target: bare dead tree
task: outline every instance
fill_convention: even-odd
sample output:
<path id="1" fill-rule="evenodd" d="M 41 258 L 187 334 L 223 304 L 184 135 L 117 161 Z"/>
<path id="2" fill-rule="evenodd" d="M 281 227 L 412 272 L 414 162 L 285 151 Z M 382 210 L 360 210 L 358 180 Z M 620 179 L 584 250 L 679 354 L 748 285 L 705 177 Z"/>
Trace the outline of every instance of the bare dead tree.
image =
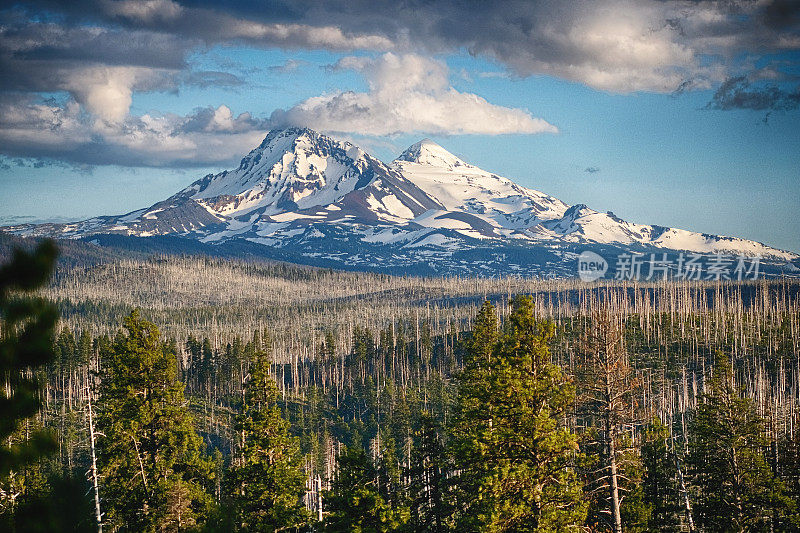
<path id="1" fill-rule="evenodd" d="M 92 393 L 91 386 L 87 386 L 87 403 L 88 425 L 90 441 L 91 469 L 89 473 L 91 477 L 95 508 L 95 517 L 98 533 L 102 533 L 103 528 L 101 507 L 100 503 L 99 484 L 96 456 L 96 438 L 97 434 L 94 427 L 94 416 L 92 404 Z"/>
<path id="2" fill-rule="evenodd" d="M 633 423 L 631 405 L 636 390 L 640 384 L 630 364 L 624 347 L 621 319 L 606 305 L 593 311 L 591 324 L 583 337 L 580 347 L 580 365 L 578 371 L 580 379 L 581 396 L 579 400 L 582 408 L 598 427 L 599 442 L 604 452 L 603 463 L 597 473 L 598 487 L 594 490 L 608 490 L 607 498 L 611 523 L 615 533 L 622 533 L 621 503 L 622 499 L 621 477 L 619 458 L 633 444 L 621 445 L 624 429 Z"/>

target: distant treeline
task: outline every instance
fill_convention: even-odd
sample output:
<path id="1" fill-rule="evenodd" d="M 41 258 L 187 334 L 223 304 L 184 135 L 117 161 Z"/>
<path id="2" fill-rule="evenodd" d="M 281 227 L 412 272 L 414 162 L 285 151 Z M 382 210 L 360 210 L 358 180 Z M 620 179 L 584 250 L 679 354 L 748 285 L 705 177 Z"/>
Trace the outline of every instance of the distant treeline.
<path id="1" fill-rule="evenodd" d="M 56 436 L 53 453 L 3 477 L 0 487 L 3 520 L 19 532 L 48 514 L 60 497 L 71 509 L 60 515 L 96 529 L 94 478 L 101 525 L 109 531 L 243 530 L 354 531 L 769 531 L 800 531 L 800 303 L 797 284 L 787 281 L 723 284 L 582 285 L 576 282 L 535 283 L 518 279 L 493 280 L 397 278 L 219 261 L 175 258 L 111 264 L 61 276 L 43 293 L 58 303 L 64 319 L 53 340 L 54 359 L 33 372 L 41 384 L 42 410 L 17 428 L 5 444 L 22 445 L 44 428 Z M 86 497 L 63 498 L 75 484 Z M 85 290 L 79 313 L 75 300 Z"/>

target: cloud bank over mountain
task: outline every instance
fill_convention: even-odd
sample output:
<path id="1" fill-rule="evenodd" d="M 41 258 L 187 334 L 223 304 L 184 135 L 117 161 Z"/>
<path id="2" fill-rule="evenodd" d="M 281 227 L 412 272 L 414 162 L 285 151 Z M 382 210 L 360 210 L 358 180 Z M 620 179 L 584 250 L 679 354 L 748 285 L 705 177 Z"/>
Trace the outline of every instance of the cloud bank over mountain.
<path id="1" fill-rule="evenodd" d="M 668 93 L 702 89 L 716 90 L 710 109 L 796 110 L 798 52 L 800 48 L 800 6 L 784 0 L 685 1 L 681 0 L 548 0 L 495 3 L 458 0 L 412 3 L 357 0 L 322 2 L 307 0 L 220 3 L 201 0 L 79 0 L 71 2 L 33 1 L 17 3 L 0 11 L 0 108 L 0 135 L 6 156 L 53 158 L 77 163 L 170 166 L 226 162 L 267 125 L 303 125 L 334 132 L 381 136 L 412 132 L 445 135 L 555 132 L 558 128 L 528 109 L 498 105 L 478 95 L 451 88 L 448 67 L 436 55 L 465 53 L 497 62 L 515 77 L 545 75 L 616 93 L 645 92 Z M 188 132 L 184 124 L 196 124 L 202 109 L 184 116 L 129 113 L 136 93 L 179 91 L 187 87 L 240 87 L 248 83 L 232 72 L 199 69 L 191 57 L 218 45 L 291 50 L 323 50 L 335 53 L 358 53 L 340 59 L 335 68 L 357 71 L 367 80 L 369 91 L 331 90 L 273 113 L 268 122 L 245 113 L 231 120 L 236 126 L 215 125 Z M 275 75 L 297 69 L 293 65 Z"/>
<path id="2" fill-rule="evenodd" d="M 376 58 L 347 56 L 334 64 L 333 69 L 351 69 L 362 73 L 368 81 L 370 92 L 337 92 L 307 99 L 288 110 L 279 110 L 272 114 L 271 123 L 275 126 L 303 126 L 330 132 L 357 132 L 361 134 L 381 136 L 412 132 L 443 135 L 462 134 L 477 134 L 492 135 L 518 133 L 531 134 L 557 131 L 556 127 L 522 109 L 511 108 L 495 105 L 474 94 L 460 92 L 450 86 L 448 67 L 442 62 L 414 54 L 398 55 L 390 52 Z"/>

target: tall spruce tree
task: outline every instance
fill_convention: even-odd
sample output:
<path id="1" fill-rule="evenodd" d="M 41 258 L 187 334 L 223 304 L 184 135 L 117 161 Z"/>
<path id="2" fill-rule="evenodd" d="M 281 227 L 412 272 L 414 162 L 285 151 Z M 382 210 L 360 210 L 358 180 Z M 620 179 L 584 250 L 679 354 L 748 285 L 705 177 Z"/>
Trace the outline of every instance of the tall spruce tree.
<path id="1" fill-rule="evenodd" d="M 245 401 L 241 414 L 237 417 L 235 427 L 241 440 L 239 457 L 233 462 L 229 476 L 229 490 L 234 506 L 237 526 L 246 531 L 277 531 L 301 526 L 309 521 L 301 501 L 305 488 L 305 475 L 302 469 L 302 459 L 296 439 L 289 434 L 289 424 L 285 421 L 277 404 L 278 393 L 276 383 L 269 373 L 271 358 L 267 352 L 260 350 L 255 353 L 245 391 Z"/>
<path id="2" fill-rule="evenodd" d="M 456 519 L 456 529 L 474 531 L 559 531 L 578 530 L 587 516 L 581 489 L 573 464 L 578 449 L 576 437 L 561 424 L 575 399 L 574 388 L 557 366 L 552 363 L 548 343 L 554 332 L 553 324 L 536 320 L 531 297 L 516 297 L 501 338 L 496 341 L 497 319 L 493 306 L 487 302 L 483 306 L 476 320 L 472 339 L 468 344 L 468 359 L 461 380 L 456 417 L 452 430 L 452 451 L 456 472 L 454 487 L 457 508 L 462 508 Z"/>
<path id="3" fill-rule="evenodd" d="M 204 487 L 211 482 L 213 471 L 210 461 L 201 454 L 203 443 L 194 426 L 183 391 L 183 384 L 177 380 L 178 365 L 174 351 L 160 340 L 156 326 L 140 317 L 137 310 L 124 319 L 125 333 L 119 332 L 109 350 L 102 354 L 103 369 L 97 428 L 100 435 L 98 465 L 101 479 L 104 509 L 109 525 L 121 531 L 181 531 L 193 528 L 205 518 L 211 499 Z"/>
<path id="4" fill-rule="evenodd" d="M 4 383 L 0 393 L 0 530 L 14 532 L 37 531 L 91 531 L 92 525 L 87 500 L 84 496 L 85 485 L 82 479 L 64 476 L 55 463 L 45 457 L 55 449 L 56 442 L 51 432 L 45 429 L 46 416 L 40 413 L 43 393 L 41 379 L 45 375 L 44 366 L 52 366 L 55 359 L 55 328 L 58 317 L 57 309 L 52 303 L 31 293 L 47 284 L 55 265 L 58 250 L 52 241 L 43 241 L 31 253 L 17 248 L 8 263 L 0 267 L 0 374 Z"/>
<path id="5" fill-rule="evenodd" d="M 730 360 L 723 354 L 718 354 L 710 389 L 702 398 L 690 433 L 690 472 L 696 489 L 695 520 L 703 530 L 713 532 L 782 531 L 788 530 L 788 520 L 793 507 L 784 494 L 784 486 L 770 468 L 765 458 L 767 445 L 765 422 L 757 413 L 752 399 L 746 398 L 734 384 L 734 373 Z"/>
<path id="6" fill-rule="evenodd" d="M 778 474 L 785 485 L 787 496 L 791 499 L 794 510 L 800 509 L 800 414 L 795 414 L 793 419 L 788 425 L 787 432 L 777 442 L 777 465 Z M 795 513 L 794 519 L 789 521 L 793 531 L 800 531 L 800 513 Z"/>

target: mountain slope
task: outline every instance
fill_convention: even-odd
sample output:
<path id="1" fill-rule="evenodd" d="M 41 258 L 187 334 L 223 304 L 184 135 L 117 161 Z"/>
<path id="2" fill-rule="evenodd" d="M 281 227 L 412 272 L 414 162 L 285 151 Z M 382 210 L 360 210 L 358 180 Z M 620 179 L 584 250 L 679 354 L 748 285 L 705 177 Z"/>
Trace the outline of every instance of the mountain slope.
<path id="1" fill-rule="evenodd" d="M 447 215 L 428 213 L 417 222 L 448 220 L 473 221 L 480 219 L 493 227 L 487 231 L 486 226 L 479 223 L 472 230 L 459 228 L 466 235 L 501 236 L 541 242 L 559 243 L 636 245 L 708 254 L 721 253 L 770 256 L 787 260 L 797 259 L 797 254 L 786 252 L 749 240 L 704 234 L 684 230 L 631 223 L 620 219 L 611 213 L 600 213 L 582 204 L 570 206 L 555 198 L 538 191 L 522 187 L 509 180 L 468 164 L 427 139 L 413 145 L 394 161 L 393 166 L 427 193 L 438 200 L 449 212 Z"/>
<path id="2" fill-rule="evenodd" d="M 570 206 L 558 199 L 471 165 L 427 139 L 412 145 L 388 166 L 355 146 L 301 127 L 270 131 L 262 143 L 243 158 L 237 169 L 205 176 L 169 198 L 146 209 L 120 216 L 100 217 L 77 223 L 13 226 L 4 229 L 15 234 L 89 239 L 96 235 L 113 234 L 144 237 L 173 235 L 221 246 L 243 240 L 271 248 L 265 255 L 286 257 L 298 262 L 321 262 L 335 266 L 387 269 L 422 264 L 434 272 L 482 273 L 487 267 L 507 273 L 555 272 L 559 275 L 575 272 L 573 266 L 566 267 L 583 248 L 607 249 L 611 255 L 629 251 L 682 251 L 705 254 L 759 255 L 778 263 L 797 260 L 799 256 L 748 240 L 626 222 L 610 213 L 600 213 L 581 204 Z"/>

